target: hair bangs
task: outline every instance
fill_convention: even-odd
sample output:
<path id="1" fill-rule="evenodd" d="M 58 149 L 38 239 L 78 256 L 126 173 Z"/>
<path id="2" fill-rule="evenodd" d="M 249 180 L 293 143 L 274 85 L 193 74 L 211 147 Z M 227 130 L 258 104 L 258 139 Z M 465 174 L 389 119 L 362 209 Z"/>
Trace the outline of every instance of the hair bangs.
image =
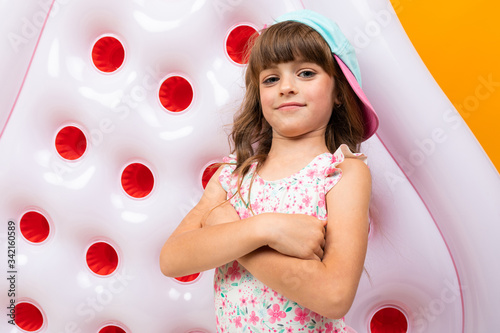
<path id="1" fill-rule="evenodd" d="M 262 34 L 258 37 L 251 52 L 249 60 L 249 66 L 252 67 L 255 74 L 276 64 L 284 63 L 297 60 L 315 63 L 319 65 L 328 73 L 333 76 L 335 72 L 333 64 L 333 56 L 328 45 L 319 33 L 310 27 L 301 23 L 292 21 L 285 21 L 271 26 L 264 30 Z"/>

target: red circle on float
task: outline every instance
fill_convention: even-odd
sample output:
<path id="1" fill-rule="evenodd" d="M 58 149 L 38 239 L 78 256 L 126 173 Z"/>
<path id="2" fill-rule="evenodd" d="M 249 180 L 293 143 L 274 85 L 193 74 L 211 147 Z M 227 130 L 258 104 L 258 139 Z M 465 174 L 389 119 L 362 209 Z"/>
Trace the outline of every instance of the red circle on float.
<path id="1" fill-rule="evenodd" d="M 126 331 L 120 327 L 113 325 L 109 325 L 107 326 L 106 326 L 101 329 L 100 329 L 98 333 L 126 333 Z"/>
<path id="2" fill-rule="evenodd" d="M 87 148 L 87 140 L 83 132 L 78 128 L 74 126 L 66 126 L 60 130 L 56 136 L 55 143 L 56 149 L 60 156 L 67 160 L 76 160 L 80 158 L 85 152 Z"/>
<path id="3" fill-rule="evenodd" d="M 103 72 L 107 73 L 111 73 L 115 71 L 120 68 L 124 61 L 125 56 L 125 52 L 124 48 L 122 44 L 119 40 L 115 38 L 110 36 L 106 36 L 99 39 L 94 45 L 92 51 L 92 60 L 97 69 Z"/>
<path id="4" fill-rule="evenodd" d="M 220 163 L 213 163 L 206 167 L 202 175 L 202 185 L 203 189 L 205 189 L 208 183 L 214 174 L 217 170 L 220 165 Z"/>
<path id="5" fill-rule="evenodd" d="M 370 322 L 370 333 L 406 333 L 408 329 L 408 324 L 407 319 L 403 312 L 396 308 L 392 307 L 386 307 L 377 311 L 373 316 Z"/>
<path id="6" fill-rule="evenodd" d="M 118 255 L 116 250 L 109 244 L 105 242 L 96 242 L 89 247 L 86 254 L 86 260 L 87 264 L 91 271 L 98 275 L 105 276 L 112 274 L 116 269 L 118 265 Z"/>
<path id="7" fill-rule="evenodd" d="M 20 231 L 24 238 L 33 243 L 40 243 L 46 240 L 50 232 L 50 227 L 48 222 L 45 216 L 38 212 L 34 211 L 29 211 L 24 214 L 21 218 L 20 223 Z"/>
<path id="8" fill-rule="evenodd" d="M 252 37 L 258 33 L 255 28 L 247 25 L 240 25 L 231 30 L 226 40 L 226 51 L 231 60 L 239 64 L 246 64 L 248 61 L 247 50 L 251 45 L 248 44 L 252 41 Z"/>
<path id="9" fill-rule="evenodd" d="M 180 76 L 171 76 L 164 81 L 161 86 L 159 92 L 159 96 L 160 102 L 165 109 L 172 112 L 180 112 L 186 110 L 192 102 L 194 94 L 193 89 L 190 83 L 184 78 Z"/>
<path id="10" fill-rule="evenodd" d="M 150 194 L 154 186 L 154 178 L 153 174 L 149 168 L 143 164 L 139 163 L 132 163 L 127 166 L 122 172 L 121 181 L 122 187 L 127 194 L 134 198 L 144 198 Z"/>
<path id="11" fill-rule="evenodd" d="M 194 274 L 188 275 L 181 277 L 176 277 L 175 279 L 180 282 L 185 283 L 187 283 L 195 281 L 200 275 L 200 273 L 196 273 Z"/>
<path id="12" fill-rule="evenodd" d="M 40 329 L 43 325 L 44 320 L 42 313 L 38 307 L 30 303 L 26 302 L 19 302 L 15 307 L 15 322 L 18 327 L 25 331 L 34 332 Z"/>

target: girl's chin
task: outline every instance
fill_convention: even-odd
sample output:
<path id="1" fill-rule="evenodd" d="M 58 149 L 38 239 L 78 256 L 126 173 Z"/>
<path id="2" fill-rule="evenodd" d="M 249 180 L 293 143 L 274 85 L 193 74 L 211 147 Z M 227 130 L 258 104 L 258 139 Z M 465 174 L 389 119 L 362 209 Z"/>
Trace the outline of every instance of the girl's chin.
<path id="1" fill-rule="evenodd" d="M 281 139 L 296 140 L 314 138 L 319 138 L 324 139 L 324 130 L 316 130 L 294 129 L 286 129 L 288 130 L 278 131 L 274 131 L 273 134 L 273 139 Z"/>

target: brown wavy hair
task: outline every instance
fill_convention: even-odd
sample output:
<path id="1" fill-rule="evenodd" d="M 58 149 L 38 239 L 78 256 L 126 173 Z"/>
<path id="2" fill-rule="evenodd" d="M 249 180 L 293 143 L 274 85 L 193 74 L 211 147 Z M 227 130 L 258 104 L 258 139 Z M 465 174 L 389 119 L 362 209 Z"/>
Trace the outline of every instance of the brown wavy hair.
<path id="1" fill-rule="evenodd" d="M 360 100 L 352 89 L 332 54 L 328 44 L 319 33 L 312 28 L 299 22 L 291 21 L 285 21 L 271 26 L 263 30 L 260 35 L 256 34 L 249 44 L 247 52 L 248 65 L 246 71 L 245 78 L 246 92 L 241 106 L 234 118 L 233 128 L 230 137 L 234 146 L 232 152 L 237 158 L 236 172 L 239 176 L 239 184 L 249 170 L 252 163 L 257 161 L 259 168 L 265 161 L 270 150 L 272 141 L 272 129 L 264 117 L 262 112 L 259 89 L 259 75 L 261 71 L 270 67 L 275 64 L 285 63 L 299 59 L 303 61 L 315 63 L 322 67 L 327 73 L 335 79 L 336 90 L 334 94 L 341 103 L 335 106 L 325 132 L 325 142 L 329 151 L 333 153 L 342 144 L 346 144 L 352 151 L 357 152 L 363 139 L 364 129 Z"/>

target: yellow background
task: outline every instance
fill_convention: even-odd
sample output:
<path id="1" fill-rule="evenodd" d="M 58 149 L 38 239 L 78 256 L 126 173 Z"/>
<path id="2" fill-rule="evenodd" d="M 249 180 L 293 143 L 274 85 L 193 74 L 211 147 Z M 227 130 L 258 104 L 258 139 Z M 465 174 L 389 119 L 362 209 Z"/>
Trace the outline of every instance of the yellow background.
<path id="1" fill-rule="evenodd" d="M 459 112 L 495 166 L 500 171 L 500 24 L 500 1 L 492 0 L 458 1 L 454 0 L 390 0 L 407 34 L 427 67 L 444 92 Z M 489 79 L 497 84 L 487 88 L 483 82 Z"/>

